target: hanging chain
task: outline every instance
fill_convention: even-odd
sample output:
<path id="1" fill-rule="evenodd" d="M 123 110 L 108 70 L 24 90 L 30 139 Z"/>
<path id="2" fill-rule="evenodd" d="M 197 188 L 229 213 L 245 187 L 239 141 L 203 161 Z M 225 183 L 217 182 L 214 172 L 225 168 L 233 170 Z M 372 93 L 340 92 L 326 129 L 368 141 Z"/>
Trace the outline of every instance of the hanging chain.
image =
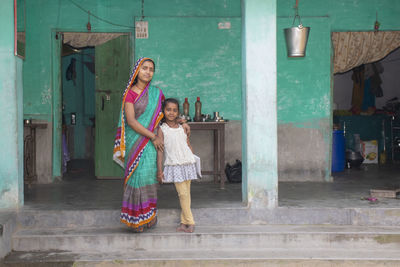
<path id="1" fill-rule="evenodd" d="M 299 17 L 298 10 L 298 4 L 299 0 L 296 0 L 296 3 L 294 7 L 295 11 L 295 14 L 294 19 L 292 25 L 292 27 L 295 23 L 297 17 L 299 21 L 299 23 L 298 27 L 301 28 L 303 27 L 300 16 Z"/>
<path id="2" fill-rule="evenodd" d="M 378 32 L 379 30 L 380 24 L 378 20 L 378 13 L 376 10 L 376 20 L 374 24 L 374 32 Z"/>
<path id="3" fill-rule="evenodd" d="M 88 11 L 88 22 L 86 26 L 88 31 L 89 32 L 90 32 L 92 27 L 91 28 L 90 17 L 90 11 Z"/>
<path id="4" fill-rule="evenodd" d="M 141 3 L 141 20 L 145 19 L 144 18 L 144 0 L 142 0 Z"/>

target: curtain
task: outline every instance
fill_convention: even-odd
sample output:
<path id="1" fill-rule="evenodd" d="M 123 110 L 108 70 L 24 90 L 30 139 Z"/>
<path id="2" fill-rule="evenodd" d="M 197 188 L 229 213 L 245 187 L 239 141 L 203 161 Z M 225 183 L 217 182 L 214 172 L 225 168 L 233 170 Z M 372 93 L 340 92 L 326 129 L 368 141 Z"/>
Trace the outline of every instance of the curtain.
<path id="1" fill-rule="evenodd" d="M 76 48 L 80 48 L 88 46 L 95 46 L 100 45 L 118 37 L 124 34 L 122 33 L 86 33 L 68 32 L 64 32 L 63 35 L 63 43 L 70 45 Z"/>
<path id="2" fill-rule="evenodd" d="M 360 65 L 378 61 L 400 46 L 400 32 L 394 31 L 380 31 L 376 32 L 332 32 L 332 39 L 334 51 L 334 73 L 341 73 L 352 69 Z"/>

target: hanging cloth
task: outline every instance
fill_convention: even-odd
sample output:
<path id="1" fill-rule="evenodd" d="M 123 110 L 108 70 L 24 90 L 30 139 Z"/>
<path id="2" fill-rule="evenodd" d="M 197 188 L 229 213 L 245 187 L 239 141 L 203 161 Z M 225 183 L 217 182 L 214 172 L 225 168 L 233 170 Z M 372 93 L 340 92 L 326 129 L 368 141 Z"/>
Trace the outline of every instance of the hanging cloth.
<path id="1" fill-rule="evenodd" d="M 363 64 L 371 63 L 379 60 L 383 58 L 391 52 L 399 47 L 400 47 L 400 31 L 381 31 L 377 32 L 332 32 L 332 40 L 334 52 L 334 73 L 343 73 Z"/>

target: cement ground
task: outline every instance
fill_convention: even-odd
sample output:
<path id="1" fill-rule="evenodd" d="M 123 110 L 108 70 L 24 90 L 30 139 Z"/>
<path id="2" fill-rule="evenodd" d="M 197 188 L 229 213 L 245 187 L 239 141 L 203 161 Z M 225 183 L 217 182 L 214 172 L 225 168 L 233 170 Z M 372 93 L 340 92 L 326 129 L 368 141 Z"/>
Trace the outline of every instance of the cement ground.
<path id="1" fill-rule="evenodd" d="M 381 198 L 376 202 L 371 202 L 362 198 L 369 197 L 369 189 L 391 189 L 400 188 L 400 165 L 388 164 L 383 166 L 363 164 L 360 169 L 347 169 L 343 172 L 333 174 L 333 182 L 279 182 L 279 207 L 304 207 L 311 208 L 315 207 L 346 208 L 363 208 L 367 207 L 382 208 L 400 208 L 400 199 Z M 40 184 L 25 185 L 25 208 L 34 209 L 58 210 L 63 209 L 73 210 L 86 209 L 120 209 L 123 184 L 123 180 L 97 180 L 93 174 L 93 164 L 89 161 L 72 161 L 63 179 L 52 184 L 38 185 Z M 221 208 L 244 207 L 242 200 L 242 191 L 241 184 L 226 184 L 226 189 L 221 190 L 218 184 L 198 181 L 192 183 L 192 208 Z M 180 208 L 175 188 L 172 184 L 162 184 L 158 192 L 159 196 L 158 207 L 161 209 Z"/>
<path id="2" fill-rule="evenodd" d="M 297 182 L 279 182 L 279 208 L 258 213 L 246 208 L 242 201 L 241 184 L 227 184 L 226 189 L 221 190 L 218 184 L 207 182 L 194 182 L 192 186 L 192 206 L 196 219 L 196 233 L 191 235 L 176 233 L 175 228 L 179 220 L 179 203 L 173 184 L 164 184 L 159 187 L 159 226 L 152 231 L 138 235 L 125 235 L 127 229 L 118 223 L 123 184 L 123 180 L 97 180 L 93 174 L 93 164 L 87 161 L 72 161 L 68 172 L 61 181 L 46 185 L 33 184 L 25 187 L 25 206 L 16 219 L 20 228 L 12 237 L 13 251 L 6 259 L 6 266 L 184 266 L 373 266 L 399 266 L 399 209 L 400 199 L 379 199 L 376 203 L 362 199 L 368 197 L 370 189 L 400 188 L 400 165 L 371 166 L 366 164 L 359 170 L 350 169 L 333 175 L 333 183 Z M 128 244 L 150 244 L 144 250 L 120 252 Z M 155 244 L 157 253 L 151 252 Z M 236 248 L 240 243 L 241 249 Z"/>

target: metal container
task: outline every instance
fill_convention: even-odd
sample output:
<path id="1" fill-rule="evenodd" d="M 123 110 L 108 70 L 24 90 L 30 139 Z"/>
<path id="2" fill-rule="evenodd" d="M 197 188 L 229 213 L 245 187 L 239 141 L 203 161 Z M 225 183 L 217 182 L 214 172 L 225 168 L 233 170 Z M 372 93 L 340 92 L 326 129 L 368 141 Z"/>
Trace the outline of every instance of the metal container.
<path id="1" fill-rule="evenodd" d="M 347 150 L 346 153 L 346 158 L 347 166 L 351 168 L 357 168 L 363 163 L 364 159 L 361 154 L 360 152 L 356 152 L 351 150 Z"/>
<path id="2" fill-rule="evenodd" d="M 310 29 L 310 27 L 304 27 L 302 24 L 298 25 L 299 26 L 284 29 L 285 36 L 287 48 L 287 56 L 290 57 L 304 57 Z"/>

